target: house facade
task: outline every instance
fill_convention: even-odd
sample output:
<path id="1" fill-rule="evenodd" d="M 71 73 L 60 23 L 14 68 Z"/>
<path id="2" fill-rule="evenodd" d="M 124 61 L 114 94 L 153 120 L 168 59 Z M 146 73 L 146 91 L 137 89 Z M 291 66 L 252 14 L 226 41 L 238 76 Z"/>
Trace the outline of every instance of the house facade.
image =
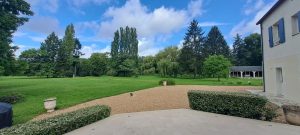
<path id="1" fill-rule="evenodd" d="M 293 101 L 300 102 L 300 0 L 280 0 L 259 20 L 258 24 L 261 26 L 263 50 L 263 62 L 265 93 L 284 98 Z"/>

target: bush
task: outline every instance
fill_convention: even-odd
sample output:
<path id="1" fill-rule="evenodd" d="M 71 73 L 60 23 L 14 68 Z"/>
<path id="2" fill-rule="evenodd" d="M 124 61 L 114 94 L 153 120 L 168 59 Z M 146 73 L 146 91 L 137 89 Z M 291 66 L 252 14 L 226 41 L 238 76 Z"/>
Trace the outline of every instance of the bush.
<path id="1" fill-rule="evenodd" d="M 246 93 L 221 92 L 201 91 L 189 91 L 188 93 L 189 103 L 191 108 L 195 110 L 197 110 L 221 114 L 241 117 L 248 118 L 264 120 L 270 120 L 270 121 L 275 117 L 273 111 L 275 110 L 271 110 L 266 107 L 267 102 L 268 102 L 266 98 Z"/>
<path id="2" fill-rule="evenodd" d="M 159 81 L 159 85 L 163 85 L 163 82 L 166 81 L 167 82 L 167 86 L 175 85 L 175 81 L 171 79 L 164 79 L 166 80 L 161 80 Z"/>
<path id="3" fill-rule="evenodd" d="M 20 102 L 22 102 L 24 100 L 24 96 L 18 93 L 13 93 L 3 96 L 0 97 L 0 102 L 9 103 L 10 104 L 14 104 Z"/>
<path id="4" fill-rule="evenodd" d="M 84 126 L 105 118 L 109 116 L 110 116 L 110 107 L 106 106 L 100 106 L 96 106 L 90 107 L 75 111 L 44 120 L 39 121 L 29 122 L 22 124 L 17 125 L 10 128 L 5 128 L 7 129 L 0 130 L 0 135 L 12 135 L 10 134 L 19 135 L 19 134 L 26 135 L 60 135 L 71 131 Z"/>

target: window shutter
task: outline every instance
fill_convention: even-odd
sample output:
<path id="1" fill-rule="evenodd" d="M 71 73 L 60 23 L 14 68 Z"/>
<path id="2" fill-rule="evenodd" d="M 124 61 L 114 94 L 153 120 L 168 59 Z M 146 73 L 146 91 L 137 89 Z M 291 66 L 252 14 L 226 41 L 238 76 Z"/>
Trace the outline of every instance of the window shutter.
<path id="1" fill-rule="evenodd" d="M 300 32 L 300 10 L 298 13 L 298 29 L 299 31 L 297 32 Z"/>
<path id="2" fill-rule="evenodd" d="M 274 45 L 273 36 L 273 31 L 272 26 L 268 28 L 269 36 L 269 45 L 271 49 Z"/>
<path id="3" fill-rule="evenodd" d="M 285 38 L 285 32 L 284 23 L 284 19 L 283 18 L 279 20 L 278 28 L 279 32 L 279 36 L 280 40 L 279 41 L 280 43 L 284 43 L 286 39 Z"/>

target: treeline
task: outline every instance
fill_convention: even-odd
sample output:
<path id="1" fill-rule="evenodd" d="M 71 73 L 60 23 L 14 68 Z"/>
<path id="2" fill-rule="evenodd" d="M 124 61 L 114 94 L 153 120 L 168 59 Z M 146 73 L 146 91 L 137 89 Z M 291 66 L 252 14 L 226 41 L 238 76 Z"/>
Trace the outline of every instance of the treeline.
<path id="1" fill-rule="evenodd" d="M 74 26 L 71 24 L 67 26 L 63 39 L 59 39 L 59 38 L 55 33 L 51 33 L 45 40 L 41 45 L 39 49 L 31 49 L 23 51 L 19 57 L 18 61 L 21 63 L 19 70 L 19 74 L 22 74 L 30 76 L 35 76 L 58 77 L 67 77 L 76 76 L 79 65 L 79 57 L 84 54 L 80 53 L 81 44 L 78 38 L 75 38 L 75 33 Z"/>
<path id="2" fill-rule="evenodd" d="M 51 33 L 45 40 L 38 49 L 30 49 L 22 52 L 19 58 L 15 58 L 14 51 L 19 48 L 15 46 L 11 46 L 12 33 L 16 31 L 17 27 L 28 21 L 27 15 L 29 16 L 33 14 L 28 3 L 22 1 L 18 4 L 14 3 L 8 3 L 4 10 L 1 10 L 0 29 L 0 75 L 21 75 L 34 76 L 57 77 L 94 76 L 108 75 L 117 76 L 130 76 L 160 74 L 165 77 L 214 77 L 225 77 L 228 73 L 228 69 L 230 65 L 245 66 L 260 66 L 262 61 L 261 44 L 260 34 L 253 34 L 243 39 L 240 35 L 236 35 L 232 50 L 230 48 L 217 26 L 212 27 L 206 36 L 196 20 L 193 20 L 190 24 L 185 35 L 182 47 L 172 46 L 166 48 L 154 56 L 138 57 L 138 40 L 137 29 L 128 27 L 121 28 L 115 32 L 113 40 L 111 44 L 111 52 L 105 53 L 93 53 L 89 59 L 79 58 L 83 55 L 81 52 L 81 44 L 78 38 L 76 38 L 73 24 L 67 26 L 64 37 L 61 40 L 55 33 Z"/>

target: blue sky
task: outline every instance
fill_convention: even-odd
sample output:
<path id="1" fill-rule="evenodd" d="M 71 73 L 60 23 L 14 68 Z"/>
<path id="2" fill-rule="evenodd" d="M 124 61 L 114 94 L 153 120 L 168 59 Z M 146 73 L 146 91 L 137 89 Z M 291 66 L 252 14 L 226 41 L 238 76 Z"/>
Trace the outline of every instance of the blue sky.
<path id="1" fill-rule="evenodd" d="M 64 30 L 67 25 L 71 23 L 75 24 L 76 35 L 80 40 L 83 46 L 82 50 L 86 55 L 82 57 L 88 58 L 93 52 L 109 52 L 113 34 L 118 28 L 127 26 L 136 27 L 138 31 L 139 47 L 139 55 L 153 55 L 167 46 L 180 46 L 184 37 L 188 25 L 193 18 L 197 20 L 207 35 L 211 27 L 215 25 L 219 27 L 229 45 L 232 44 L 234 35 L 238 33 L 243 36 L 247 36 L 251 33 L 259 32 L 259 27 L 254 24 L 270 9 L 276 0 L 117 0 L 28 0 L 24 0 L 31 4 L 35 15 L 31 17 L 29 22 L 22 26 L 14 33 L 13 44 L 19 46 L 20 49 L 16 52 L 17 57 L 24 50 L 32 48 L 38 48 L 45 38 L 53 31 L 61 38 L 64 34 Z"/>

